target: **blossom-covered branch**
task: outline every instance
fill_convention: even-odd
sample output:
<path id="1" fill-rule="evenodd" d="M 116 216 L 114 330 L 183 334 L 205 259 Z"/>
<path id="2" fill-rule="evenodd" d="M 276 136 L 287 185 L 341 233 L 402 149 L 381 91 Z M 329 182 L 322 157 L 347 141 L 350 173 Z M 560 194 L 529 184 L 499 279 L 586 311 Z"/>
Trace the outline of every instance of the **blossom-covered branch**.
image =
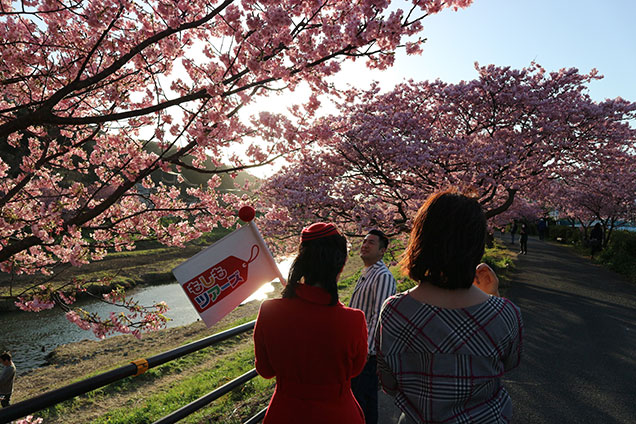
<path id="1" fill-rule="evenodd" d="M 528 68 L 517 70 L 506 67 L 476 65 L 478 79 L 452 84 L 439 81 L 410 82 L 399 85 L 389 92 L 381 93 L 378 86 L 365 90 L 351 90 L 341 103 L 339 113 L 317 121 L 309 131 L 311 143 L 294 155 L 289 165 L 266 183 L 264 190 L 269 196 L 263 206 L 270 206 L 264 221 L 268 235 L 281 237 L 314 220 L 332 220 L 355 233 L 371 227 L 380 227 L 392 234 L 408 231 L 415 212 L 432 191 L 453 186 L 472 193 L 480 200 L 489 218 L 493 218 L 520 204 L 519 199 L 538 201 L 560 194 L 549 191 L 551 181 L 587 177 L 582 171 L 592 164 L 610 163 L 602 159 L 619 155 L 627 162 L 636 162 L 636 130 L 628 125 L 636 116 L 636 104 L 618 98 L 601 102 L 593 101 L 586 92 L 587 84 L 600 77 L 595 72 L 580 74 L 575 68 L 549 73 L 533 62 Z M 634 204 L 634 192 L 623 187 L 621 196 Z M 612 172 L 612 180 L 620 175 Z"/>
<path id="2" fill-rule="evenodd" d="M 315 113 L 317 95 L 334 92 L 324 79 L 339 72 L 342 60 L 363 58 L 371 67 L 384 69 L 392 65 L 395 49 L 423 30 L 420 18 L 448 7 L 467 7 L 473 0 L 403 2 L 410 10 L 406 18 L 403 11 L 384 1 L 230 0 L 174 1 L 170 0 L 58 1 L 37 0 L 19 3 L 1 0 L 0 39 L 0 271 L 18 274 L 51 273 L 55 265 L 69 263 L 75 266 L 103 258 L 110 250 L 133 249 L 140 240 L 155 240 L 177 247 L 216 227 L 230 227 L 235 222 L 233 207 L 240 201 L 233 193 L 219 194 L 219 175 L 264 164 L 299 149 L 306 134 L 298 127 Z M 272 95 L 295 90 L 302 83 L 310 89 L 310 99 L 303 104 L 287 105 L 295 112 L 288 116 L 266 111 L 251 120 L 239 113 L 245 106 Z M 160 172 L 182 174 L 205 170 L 205 182 L 185 188 L 157 179 Z M 246 152 L 241 159 L 235 152 Z"/>

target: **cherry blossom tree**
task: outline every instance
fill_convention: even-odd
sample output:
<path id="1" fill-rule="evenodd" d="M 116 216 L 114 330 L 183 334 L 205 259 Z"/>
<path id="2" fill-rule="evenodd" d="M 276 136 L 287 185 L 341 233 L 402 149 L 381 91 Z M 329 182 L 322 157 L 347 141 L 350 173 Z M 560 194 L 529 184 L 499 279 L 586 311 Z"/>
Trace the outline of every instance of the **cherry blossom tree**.
<path id="1" fill-rule="evenodd" d="M 460 8 L 470 5 L 473 0 L 412 0 L 390 10 L 387 0 L 215 0 L 83 0 L 0 0 L 0 208 L 0 271 L 18 274 L 54 273 L 64 265 L 77 266 L 103 258 L 110 250 L 133 249 L 139 240 L 156 240 L 170 246 L 179 246 L 218 226 L 228 227 L 234 224 L 234 211 L 242 201 L 227 194 L 220 200 L 216 190 L 220 175 L 264 164 L 299 147 L 299 127 L 316 112 L 318 94 L 334 92 L 324 78 L 337 74 L 344 59 L 363 59 L 372 68 L 385 69 L 393 64 L 395 49 L 404 45 L 409 53 L 418 53 L 422 41 L 412 38 L 422 30 L 421 19 L 446 7 Z M 142 330 L 162 325 L 164 305 L 156 305 L 152 312 L 137 308 L 118 293 L 109 298 L 133 310 L 126 318 L 116 315 L 105 321 L 69 310 L 68 318 L 82 326 L 90 325 L 98 335 L 135 326 Z M 311 91 L 307 104 L 294 106 L 287 117 L 264 111 L 250 120 L 240 116 L 241 108 L 269 95 L 296 89 L 303 82 Z M 36 286 L 22 294 L 18 306 L 33 310 L 72 303 L 72 296 L 83 287 L 70 282 L 66 287 Z M 150 176 L 159 169 L 166 171 L 173 167 L 210 174 L 206 186 L 189 188 L 186 202 L 175 186 L 154 183 Z M 264 144 L 250 142 L 255 135 L 263 138 Z M 201 166 L 212 157 L 215 167 Z M 148 321 L 133 321 L 141 314 Z M 245 157 L 231 153 L 243 149 Z"/>
<path id="2" fill-rule="evenodd" d="M 491 232 L 498 228 L 504 228 L 515 220 L 530 223 L 546 216 L 550 210 L 544 203 L 535 199 L 531 200 L 522 196 L 515 196 L 514 203 L 505 211 L 490 218 L 488 222 Z"/>
<path id="3" fill-rule="evenodd" d="M 607 246 L 611 238 L 613 231 L 636 217 L 636 158 L 634 150 L 613 150 L 599 154 L 595 161 L 587 163 L 581 167 L 574 167 L 563 173 L 564 177 L 552 182 L 550 191 L 555 194 L 545 198 L 544 202 L 553 209 L 559 212 L 559 216 L 568 219 L 574 224 L 578 224 L 582 230 L 584 239 L 589 241 L 589 230 L 595 223 L 600 223 L 603 229 L 603 247 Z"/>
<path id="4" fill-rule="evenodd" d="M 505 67 L 475 65 L 479 75 L 475 80 L 451 84 L 440 81 L 406 82 L 383 94 L 377 86 L 365 91 L 351 90 L 340 105 L 339 113 L 316 122 L 309 132 L 312 142 L 294 154 L 290 164 L 268 182 L 266 189 L 273 205 L 267 217 L 269 234 L 282 237 L 311 220 L 331 220 L 347 228 L 352 234 L 376 225 L 393 234 L 407 232 L 415 211 L 432 191 L 451 186 L 474 193 L 483 205 L 490 219 L 515 206 L 515 198 L 524 197 L 529 201 L 539 199 L 538 191 L 547 189 L 551 180 L 567 177 L 570 169 L 598 160 L 598 155 L 610 149 L 633 149 L 636 131 L 627 124 L 635 115 L 636 105 L 620 98 L 598 102 L 593 101 L 586 92 L 587 84 L 600 77 L 595 71 L 583 75 L 573 68 L 549 73 L 535 63 L 527 68 L 517 70 Z"/>

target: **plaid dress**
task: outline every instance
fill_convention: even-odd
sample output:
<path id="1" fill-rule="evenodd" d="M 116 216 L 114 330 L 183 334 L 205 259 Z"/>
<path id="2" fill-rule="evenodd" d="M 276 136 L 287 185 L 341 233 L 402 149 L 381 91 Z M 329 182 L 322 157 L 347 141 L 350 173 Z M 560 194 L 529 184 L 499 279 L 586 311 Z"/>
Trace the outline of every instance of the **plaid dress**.
<path id="1" fill-rule="evenodd" d="M 447 309 L 421 303 L 404 292 L 388 299 L 383 306 L 377 331 L 376 344 L 378 359 L 378 369 L 385 391 L 394 397 L 396 404 L 413 423 L 505 423 L 510 421 L 512 410 L 511 399 L 502 384 L 501 379 L 505 372 L 517 366 L 521 358 L 523 326 L 519 309 L 507 299 L 492 296 L 485 302 L 462 309 Z M 387 381 L 393 376 L 398 387 L 392 391 Z"/>

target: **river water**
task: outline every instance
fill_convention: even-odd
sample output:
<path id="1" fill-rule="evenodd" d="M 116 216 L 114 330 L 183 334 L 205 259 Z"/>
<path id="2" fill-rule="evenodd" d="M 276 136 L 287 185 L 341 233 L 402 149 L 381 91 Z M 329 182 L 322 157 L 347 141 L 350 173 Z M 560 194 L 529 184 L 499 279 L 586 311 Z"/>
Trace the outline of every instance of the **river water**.
<path id="1" fill-rule="evenodd" d="M 46 364 L 46 356 L 59 345 L 85 340 L 98 340 L 91 331 L 83 330 L 68 321 L 62 310 L 56 308 L 39 312 L 24 312 L 20 311 L 0 313 L 0 345 L 11 352 L 19 375 Z M 170 308 L 165 315 L 172 320 L 167 323 L 167 327 L 175 327 L 189 324 L 198 320 L 199 316 L 180 285 L 176 282 L 169 284 L 142 287 L 126 292 L 144 305 L 150 305 L 164 300 Z M 97 300 L 84 299 L 79 301 L 74 305 L 82 308 L 90 312 L 95 312 L 106 318 L 115 307 Z M 275 288 L 268 282 L 242 303 L 253 301 L 262 302 Z M 278 264 L 282 274 L 286 276 L 292 259 L 285 259 Z"/>

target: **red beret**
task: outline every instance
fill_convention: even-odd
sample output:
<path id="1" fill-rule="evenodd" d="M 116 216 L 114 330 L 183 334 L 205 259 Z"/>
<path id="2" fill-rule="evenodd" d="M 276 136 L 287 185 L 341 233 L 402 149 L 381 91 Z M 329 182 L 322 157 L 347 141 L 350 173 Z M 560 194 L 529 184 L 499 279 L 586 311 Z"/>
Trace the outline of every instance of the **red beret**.
<path id="1" fill-rule="evenodd" d="M 301 233 L 301 242 L 303 242 L 333 235 L 338 235 L 340 234 L 334 224 L 328 223 L 319 222 L 304 228 Z"/>

